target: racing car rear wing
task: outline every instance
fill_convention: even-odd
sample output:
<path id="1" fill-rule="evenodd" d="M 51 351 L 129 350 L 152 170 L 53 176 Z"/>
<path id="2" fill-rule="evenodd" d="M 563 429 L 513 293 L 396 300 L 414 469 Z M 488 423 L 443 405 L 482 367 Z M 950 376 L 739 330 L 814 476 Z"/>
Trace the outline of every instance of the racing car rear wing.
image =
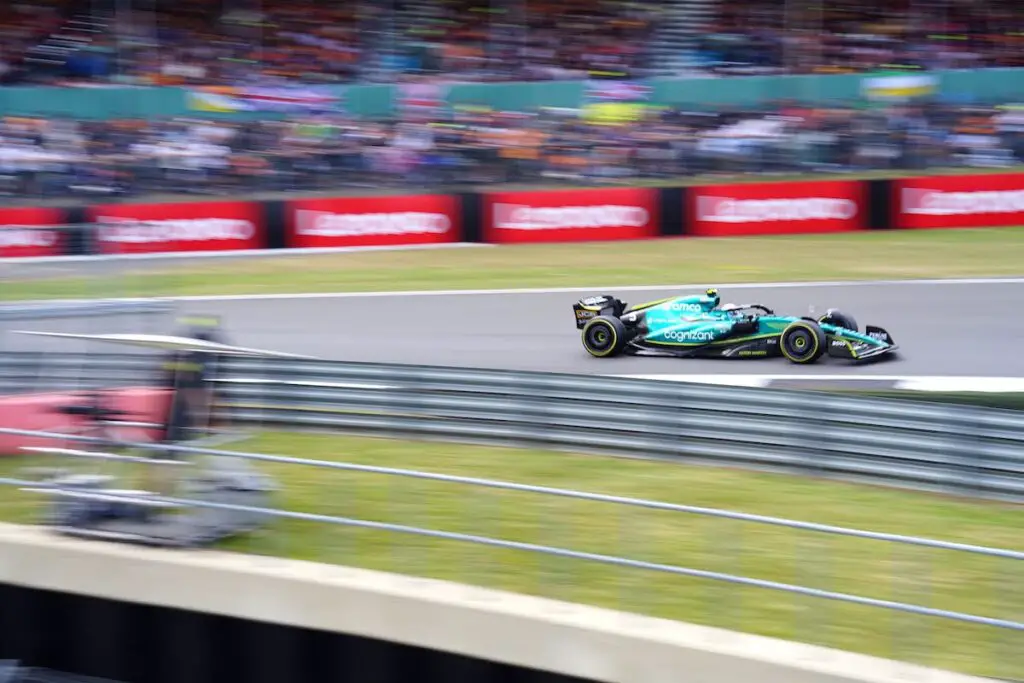
<path id="1" fill-rule="evenodd" d="M 573 306 L 576 328 L 581 330 L 590 319 L 604 315 L 615 317 L 621 316 L 627 305 L 626 303 L 610 295 L 600 295 L 581 298 Z"/>

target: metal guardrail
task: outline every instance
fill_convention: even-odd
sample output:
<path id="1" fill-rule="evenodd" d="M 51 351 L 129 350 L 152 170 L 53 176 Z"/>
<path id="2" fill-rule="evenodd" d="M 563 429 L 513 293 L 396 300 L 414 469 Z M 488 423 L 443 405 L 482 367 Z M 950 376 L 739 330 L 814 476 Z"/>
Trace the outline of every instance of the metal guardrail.
<path id="1" fill-rule="evenodd" d="M 739 512 L 558 488 L 412 470 L 260 453 L 221 450 L 199 447 L 153 443 L 134 443 L 134 447 L 144 450 L 242 460 L 283 465 L 302 466 L 354 473 L 372 474 L 523 493 L 751 523 L 756 525 L 781 527 L 797 531 L 975 555 L 985 558 L 1024 562 L 1024 552 L 1000 548 L 943 541 L 928 538 L 876 532 Z M 1024 622 L 942 609 L 730 574 L 563 548 L 415 526 L 339 516 L 167 496 L 149 496 L 144 500 L 186 507 L 244 512 L 286 519 L 301 520 L 460 541 L 498 548 L 533 552 L 599 563 L 667 573 L 897 611 L 1024 633 Z M 0 476 L 0 485 L 28 487 L 35 491 L 60 490 L 59 486 Z M 39 437 L 54 436 L 51 432 L 0 428 L 0 433 Z M 101 444 L 104 440 L 89 436 L 61 435 L 68 442 L 83 444 Z M 132 492 L 114 492 L 102 494 L 111 500 L 140 501 Z"/>
<path id="2" fill-rule="evenodd" d="M 95 344 L 79 339 L 28 336 L 17 334 L 18 330 L 30 329 L 41 332 L 74 333 L 126 333 L 155 332 L 171 325 L 178 306 L 171 300 L 151 299 L 111 299 L 98 301 L 74 301 L 0 302 L 0 357 L 11 355 L 11 363 L 20 364 L 33 357 L 32 351 L 37 359 L 39 354 L 76 352 L 79 359 L 83 359 L 82 351 L 95 348 Z M 119 350 L 122 357 L 135 350 L 123 349 Z M 0 274 L 0 289 L 4 279 Z M 40 369 L 39 363 L 35 362 L 36 370 Z M 69 377 L 65 368 L 65 380 Z"/>
<path id="3" fill-rule="evenodd" d="M 136 300 L 115 300 L 95 302 L 65 301 L 26 303 L 12 303 L 0 304 L 0 321 L 33 320 L 73 317 L 77 318 L 116 315 L 134 315 L 150 313 L 168 313 L 176 310 L 176 305 L 170 301 L 155 299 L 138 299 Z"/>
<path id="4" fill-rule="evenodd" d="M 894 654 L 909 661 L 927 662 L 937 650 L 957 643 L 972 653 L 990 653 L 992 661 L 976 660 L 969 667 L 992 674 L 1019 670 L 1024 622 L 1019 617 L 1022 551 L 842 527 L 718 509 L 567 489 L 372 465 L 178 445 L 142 443 L 136 448 L 189 455 L 185 462 L 242 460 L 274 467 L 311 468 L 307 481 L 338 475 L 336 493 L 345 499 L 370 491 L 368 481 L 354 478 L 377 475 L 391 482 L 385 495 L 390 502 L 423 495 L 423 484 L 455 486 L 449 494 L 437 489 L 435 495 L 461 500 L 485 493 L 474 511 L 488 513 L 459 520 L 430 517 L 426 507 L 338 507 L 338 500 L 316 498 L 286 509 L 202 500 L 190 497 L 146 496 L 146 502 L 275 518 L 272 546 L 280 553 L 299 524 L 311 525 L 301 532 L 301 556 L 334 547 L 334 560 L 361 566 L 383 551 L 400 573 L 417 575 L 429 566 L 430 544 L 453 543 L 505 553 L 527 553 L 542 559 L 517 563 L 511 572 L 536 571 L 540 592 L 558 591 L 557 576 L 571 572 L 574 586 L 592 571 L 643 572 L 644 580 L 634 584 L 625 575 L 630 597 L 620 594 L 621 608 L 646 613 L 665 600 L 694 598 L 693 592 L 720 589 L 711 610 L 703 619 L 720 628 L 737 628 L 730 621 L 759 608 L 742 597 L 744 590 L 788 596 L 787 612 L 797 617 L 796 630 L 811 629 L 799 639 L 836 646 L 821 640 L 840 636 L 821 616 L 828 608 L 873 608 L 921 619 L 913 623 L 892 621 Z M 787 532 L 772 542 L 794 552 L 791 569 L 771 560 L 754 566 L 743 563 L 744 534 L 715 526 L 709 529 L 693 519 L 757 526 L 762 533 Z M 524 518 L 505 526 L 494 516 L 502 506 L 532 507 L 534 497 L 565 501 L 559 534 L 551 535 L 545 522 L 534 529 Z M 850 552 L 898 574 L 864 584 L 849 573 L 829 579 L 820 558 L 852 559 Z M 629 539 L 568 533 L 572 518 L 582 513 L 623 523 L 631 518 Z M 655 516 L 672 515 L 672 526 L 685 536 L 706 534 L 669 549 L 661 535 L 642 536 Z M 884 619 L 869 621 L 844 611 L 843 639 L 857 633 L 859 647 L 867 643 L 864 634 L 888 622 Z M 948 565 L 969 573 L 978 595 L 965 604 L 960 585 L 932 573 Z M 60 487 L 1 475 L 0 483 L 40 492 Z M 905 582 L 904 571 L 927 588 L 891 591 L 894 581 Z M 458 549 L 436 545 L 453 566 L 463 566 Z M 69 444 L 105 445 L 102 438 L 68 435 Z M 104 498 L 124 501 L 139 500 L 132 491 L 104 492 Z M 467 581 L 485 585 L 494 580 L 493 567 Z M 49 433 L 0 429 L 0 433 L 42 437 Z M 727 537 L 722 559 L 709 539 Z M 635 599 L 640 586 L 649 586 L 656 595 Z M 766 549 L 756 541 L 748 549 L 760 556 Z M 1000 596 L 994 604 L 980 597 L 982 593 Z M 802 599 L 813 599 L 814 608 L 800 606 Z M 669 583 L 665 581 L 699 581 L 705 585 Z M 373 540 L 353 534 L 380 533 Z M 537 511 L 555 509 L 545 501 Z M 721 559 L 730 565 L 716 570 Z M 574 562 L 556 567 L 551 562 Z"/>
<path id="5" fill-rule="evenodd" d="M 229 359 L 219 379 L 218 415 L 235 423 L 335 429 L 357 432 L 462 440 L 723 464 L 1015 501 L 1024 501 L 1024 422 L 1017 412 L 958 405 L 930 404 L 799 391 L 673 383 L 633 379 L 475 369 L 297 360 Z M 79 354 L 8 354 L 0 359 L 0 390 L 48 390 L 105 386 L 150 382 L 156 370 L 151 360 L 114 355 L 85 357 Z"/>

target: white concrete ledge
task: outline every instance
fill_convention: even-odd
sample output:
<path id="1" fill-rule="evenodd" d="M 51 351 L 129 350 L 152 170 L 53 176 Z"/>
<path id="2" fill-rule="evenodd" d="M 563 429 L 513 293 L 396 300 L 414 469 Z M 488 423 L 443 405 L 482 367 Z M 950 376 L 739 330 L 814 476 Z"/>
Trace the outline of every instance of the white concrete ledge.
<path id="1" fill-rule="evenodd" d="M 38 528 L 0 524 L 0 579 L 2 583 L 357 635 L 422 647 L 608 683 L 910 683 L 983 683 L 980 679 L 817 647 L 450 583 L 313 563 L 221 552 L 160 550 L 57 537 Z"/>

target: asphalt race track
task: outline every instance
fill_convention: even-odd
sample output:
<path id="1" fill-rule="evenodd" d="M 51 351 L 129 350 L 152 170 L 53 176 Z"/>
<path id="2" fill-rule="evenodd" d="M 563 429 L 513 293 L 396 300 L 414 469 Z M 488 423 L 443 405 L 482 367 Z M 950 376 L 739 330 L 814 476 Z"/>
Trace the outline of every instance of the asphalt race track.
<path id="1" fill-rule="evenodd" d="M 897 359 L 863 366 L 827 359 L 811 366 L 796 366 L 782 359 L 748 360 L 706 360 L 646 358 L 594 359 L 583 350 L 570 307 L 582 292 L 402 295 L 186 301 L 181 304 L 184 313 L 221 314 L 234 343 L 340 360 L 536 370 L 588 374 L 782 374 L 797 377 L 810 375 L 1024 377 L 1024 281 L 1001 282 L 955 281 L 878 284 L 721 288 L 723 302 L 766 304 L 781 314 L 800 315 L 836 307 L 854 316 L 862 327 L 868 323 L 886 328 L 901 348 Z M 677 290 L 617 291 L 613 289 L 591 292 L 616 294 L 625 301 L 637 303 L 681 292 Z"/>

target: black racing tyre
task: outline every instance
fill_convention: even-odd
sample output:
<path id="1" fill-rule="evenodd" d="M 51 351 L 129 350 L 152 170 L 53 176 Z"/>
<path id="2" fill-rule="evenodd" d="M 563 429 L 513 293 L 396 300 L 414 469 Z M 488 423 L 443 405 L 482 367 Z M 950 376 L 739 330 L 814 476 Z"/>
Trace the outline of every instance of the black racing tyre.
<path id="1" fill-rule="evenodd" d="M 827 342 L 825 333 L 817 323 L 809 320 L 799 320 L 793 322 L 785 328 L 781 335 L 779 343 L 782 355 L 792 363 L 801 364 L 808 364 L 816 362 L 825 352 Z"/>
<path id="2" fill-rule="evenodd" d="M 852 316 L 837 310 L 831 309 L 817 321 L 820 323 L 832 325 L 854 331 L 859 331 L 857 321 Z"/>
<path id="3" fill-rule="evenodd" d="M 615 356 L 622 352 L 628 340 L 625 325 L 618 318 L 603 316 L 599 316 L 589 320 L 582 330 L 582 340 L 584 348 L 593 356 L 602 358 Z"/>

